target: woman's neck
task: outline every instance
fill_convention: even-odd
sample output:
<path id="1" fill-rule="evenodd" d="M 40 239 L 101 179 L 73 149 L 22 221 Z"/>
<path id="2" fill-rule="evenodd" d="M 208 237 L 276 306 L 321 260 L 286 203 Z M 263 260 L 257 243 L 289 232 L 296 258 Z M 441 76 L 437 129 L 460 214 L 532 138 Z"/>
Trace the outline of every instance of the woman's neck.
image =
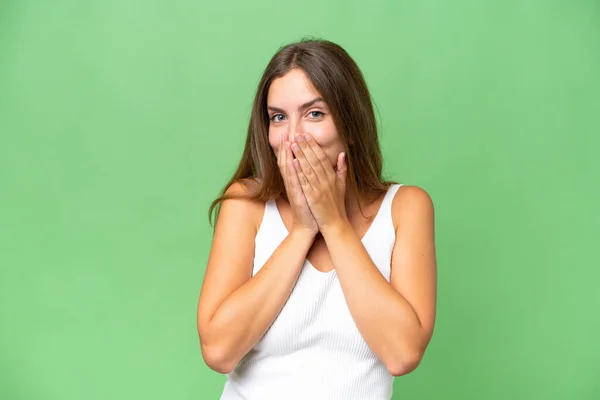
<path id="1" fill-rule="evenodd" d="M 373 200 L 373 199 L 362 198 L 358 198 L 353 191 L 351 191 L 346 188 L 345 201 L 346 212 L 348 216 L 352 215 L 360 211 L 359 206 L 357 200 L 359 200 L 361 208 L 364 210 Z"/>

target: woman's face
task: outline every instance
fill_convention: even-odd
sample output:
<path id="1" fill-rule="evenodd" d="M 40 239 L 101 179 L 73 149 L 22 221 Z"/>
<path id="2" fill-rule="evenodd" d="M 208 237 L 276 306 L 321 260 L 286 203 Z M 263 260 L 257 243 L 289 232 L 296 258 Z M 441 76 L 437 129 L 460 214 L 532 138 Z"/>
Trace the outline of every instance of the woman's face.
<path id="1" fill-rule="evenodd" d="M 308 133 L 313 137 L 328 157 L 332 167 L 336 167 L 338 154 L 344 150 L 342 142 L 339 136 L 329 109 L 302 69 L 295 68 L 283 76 L 273 80 L 269 88 L 267 96 L 267 103 L 269 119 L 269 142 L 276 155 L 277 154 L 280 135 L 284 134 L 284 140 L 292 142 L 297 135 Z"/>

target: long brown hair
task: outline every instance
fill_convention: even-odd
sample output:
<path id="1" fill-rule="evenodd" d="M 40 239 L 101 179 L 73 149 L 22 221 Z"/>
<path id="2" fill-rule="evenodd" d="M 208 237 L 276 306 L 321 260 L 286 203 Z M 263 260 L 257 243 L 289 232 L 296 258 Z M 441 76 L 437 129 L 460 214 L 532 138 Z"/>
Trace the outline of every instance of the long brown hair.
<path id="1" fill-rule="evenodd" d="M 371 97 L 362 73 L 354 61 L 342 47 L 329 41 L 309 39 L 287 45 L 279 49 L 269 62 L 260 80 L 254 100 L 244 149 L 241 160 L 233 176 L 223 189 L 219 197 L 213 201 L 209 209 L 209 221 L 216 206 L 217 218 L 221 202 L 229 198 L 246 197 L 254 200 L 267 201 L 282 196 L 287 197 L 275 155 L 268 140 L 269 120 L 267 106 L 267 96 L 270 85 L 274 79 L 281 77 L 294 68 L 299 68 L 303 70 L 329 107 L 336 127 L 345 149 L 348 169 L 347 178 L 347 188 L 354 191 L 357 200 L 381 194 L 393 183 L 382 179 L 382 156 L 380 148 L 375 117 Z M 243 196 L 224 195 L 228 188 L 235 182 L 253 178 L 259 184 L 248 186 L 248 192 Z M 359 201 L 358 206 L 362 214 L 362 209 Z"/>

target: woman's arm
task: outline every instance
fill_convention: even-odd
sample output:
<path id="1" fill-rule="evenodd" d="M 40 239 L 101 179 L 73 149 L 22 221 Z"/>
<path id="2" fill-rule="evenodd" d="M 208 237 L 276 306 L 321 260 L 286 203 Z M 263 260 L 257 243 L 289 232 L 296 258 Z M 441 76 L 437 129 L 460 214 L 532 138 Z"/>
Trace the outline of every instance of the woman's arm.
<path id="1" fill-rule="evenodd" d="M 254 240 L 264 209 L 262 203 L 241 199 L 230 199 L 223 202 L 216 225 L 214 237 L 198 304 L 197 323 L 203 357 L 209 367 L 220 373 L 230 373 L 241 359 L 262 337 L 271 325 L 287 300 L 295 284 L 306 256 L 313 242 L 315 235 L 307 231 L 293 230 L 278 247 L 256 275 L 252 277 L 254 253 Z M 242 189 L 241 184 L 236 183 L 227 191 L 231 194 Z"/>
<path id="2" fill-rule="evenodd" d="M 347 304 L 358 328 L 368 345 L 394 376 L 404 375 L 415 369 L 420 362 L 433 333 L 436 309 L 437 271 L 434 240 L 434 214 L 432 201 L 425 191 L 416 187 L 400 187 L 393 202 L 393 218 L 396 225 L 396 240 L 393 251 L 390 283 L 386 280 L 377 268 L 351 226 L 345 221 L 322 232 L 335 267 Z"/>

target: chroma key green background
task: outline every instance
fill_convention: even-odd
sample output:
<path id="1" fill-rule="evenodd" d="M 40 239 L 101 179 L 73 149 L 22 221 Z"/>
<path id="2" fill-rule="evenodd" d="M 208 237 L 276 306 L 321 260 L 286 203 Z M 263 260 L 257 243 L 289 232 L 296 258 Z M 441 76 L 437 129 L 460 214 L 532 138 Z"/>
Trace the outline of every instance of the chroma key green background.
<path id="1" fill-rule="evenodd" d="M 0 2 L 0 394 L 1 400 L 218 399 L 225 379 L 202 363 L 196 328 L 196 304 L 212 237 L 206 208 L 233 172 L 241 154 L 253 95 L 264 66 L 279 47 L 308 35 L 338 42 L 351 54 L 364 72 L 378 111 L 386 177 L 425 188 L 435 201 L 439 273 L 438 318 L 434 337 L 419 369 L 395 380 L 394 399 L 579 400 L 600 399 L 600 264 L 597 252 L 600 244 L 600 4 L 596 0 L 442 1 L 273 1 L 5 0 Z"/>

